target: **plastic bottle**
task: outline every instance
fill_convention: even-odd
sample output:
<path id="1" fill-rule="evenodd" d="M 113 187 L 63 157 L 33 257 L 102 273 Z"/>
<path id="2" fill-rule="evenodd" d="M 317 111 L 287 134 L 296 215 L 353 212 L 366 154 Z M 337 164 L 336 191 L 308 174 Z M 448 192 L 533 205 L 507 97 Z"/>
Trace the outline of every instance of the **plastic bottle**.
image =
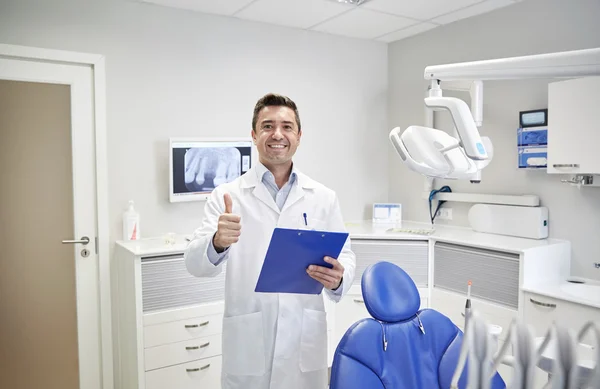
<path id="1" fill-rule="evenodd" d="M 123 214 L 123 240 L 127 241 L 140 239 L 140 225 L 139 227 L 140 218 L 139 214 L 134 208 L 134 201 L 130 199 L 129 203 L 128 208 Z"/>

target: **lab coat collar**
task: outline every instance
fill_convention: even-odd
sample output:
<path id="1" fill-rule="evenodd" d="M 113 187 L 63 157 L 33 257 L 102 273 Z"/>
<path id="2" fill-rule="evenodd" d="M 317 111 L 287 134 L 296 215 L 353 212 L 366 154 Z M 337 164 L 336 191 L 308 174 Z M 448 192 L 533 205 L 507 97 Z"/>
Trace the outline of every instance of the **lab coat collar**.
<path id="1" fill-rule="evenodd" d="M 268 170 L 261 162 L 257 162 L 257 164 L 246 172 L 242 177 L 242 188 L 250 188 L 255 187 L 262 182 L 262 177 L 264 173 Z M 292 168 L 292 173 L 296 173 L 296 185 L 303 189 L 313 189 L 317 187 L 317 183 L 313 180 L 304 174 L 294 165 Z"/>
<path id="2" fill-rule="evenodd" d="M 267 168 L 259 162 L 242 176 L 241 188 L 254 188 L 252 192 L 254 196 L 255 196 L 278 214 L 285 210 L 304 196 L 305 189 L 313 189 L 317 186 L 315 181 L 302 173 L 293 165 L 292 172 L 296 174 L 296 180 L 281 211 L 279 209 L 266 187 L 262 182 L 262 176 L 267 170 Z"/>

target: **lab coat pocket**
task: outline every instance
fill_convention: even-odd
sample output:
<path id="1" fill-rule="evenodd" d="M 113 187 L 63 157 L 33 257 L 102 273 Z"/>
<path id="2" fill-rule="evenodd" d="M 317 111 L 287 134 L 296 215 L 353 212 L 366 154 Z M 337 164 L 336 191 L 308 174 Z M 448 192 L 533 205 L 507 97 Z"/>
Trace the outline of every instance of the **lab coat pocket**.
<path id="1" fill-rule="evenodd" d="M 304 309 L 303 315 L 302 326 L 300 354 L 300 368 L 302 372 L 318 370 L 327 368 L 327 328 L 326 313 L 323 311 L 319 311 L 308 309 Z"/>
<path id="2" fill-rule="evenodd" d="M 309 227 L 314 230 L 318 230 L 320 231 L 325 230 L 327 225 L 325 220 L 313 218 L 309 219 Z"/>
<path id="3" fill-rule="evenodd" d="M 299 229 L 314 230 L 318 230 L 320 231 L 325 229 L 326 227 L 326 223 L 324 220 L 315 218 L 305 218 L 307 219 L 302 218 L 300 221 L 300 225 Z"/>
<path id="4" fill-rule="evenodd" d="M 223 318 L 223 335 L 222 344 L 223 350 L 222 354 L 223 370 L 226 374 L 235 375 L 262 376 L 265 372 L 265 354 L 262 313 L 257 312 L 255 313 Z"/>

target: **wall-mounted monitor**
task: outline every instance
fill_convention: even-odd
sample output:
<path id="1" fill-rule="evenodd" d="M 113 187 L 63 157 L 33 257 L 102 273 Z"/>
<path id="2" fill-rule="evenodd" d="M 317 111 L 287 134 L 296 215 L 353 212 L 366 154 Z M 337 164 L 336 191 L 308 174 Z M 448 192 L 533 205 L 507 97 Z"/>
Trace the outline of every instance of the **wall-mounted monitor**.
<path id="1" fill-rule="evenodd" d="M 250 169 L 253 161 L 253 143 L 251 138 L 171 138 L 169 143 L 170 167 L 170 202 L 177 202 L 206 200 L 214 189 L 221 184 L 232 181 Z"/>

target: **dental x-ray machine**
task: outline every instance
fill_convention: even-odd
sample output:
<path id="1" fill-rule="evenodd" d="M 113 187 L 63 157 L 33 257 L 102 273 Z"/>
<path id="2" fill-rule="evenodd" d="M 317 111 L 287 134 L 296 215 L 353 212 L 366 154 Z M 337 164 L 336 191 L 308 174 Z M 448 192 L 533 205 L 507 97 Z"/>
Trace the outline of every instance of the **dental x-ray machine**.
<path id="1" fill-rule="evenodd" d="M 493 147 L 489 138 L 480 136 L 478 128 L 482 124 L 483 80 L 498 80 L 548 78 L 574 78 L 600 75 L 600 48 L 580 50 L 518 57 L 432 66 L 426 67 L 424 74 L 426 80 L 431 80 L 429 96 L 425 98 L 425 106 L 433 110 L 448 110 L 453 120 L 456 132 L 455 136 L 434 128 L 414 125 L 409 127 L 402 133 L 399 127 L 394 128 L 389 135 L 391 142 L 405 164 L 412 170 L 431 178 L 454 179 L 467 179 L 477 183 L 481 178 L 481 170 L 489 164 L 493 156 Z M 465 82 L 473 82 L 469 88 L 471 95 L 471 108 L 461 99 L 442 96 L 441 82 L 450 82 L 450 89 Z"/>

